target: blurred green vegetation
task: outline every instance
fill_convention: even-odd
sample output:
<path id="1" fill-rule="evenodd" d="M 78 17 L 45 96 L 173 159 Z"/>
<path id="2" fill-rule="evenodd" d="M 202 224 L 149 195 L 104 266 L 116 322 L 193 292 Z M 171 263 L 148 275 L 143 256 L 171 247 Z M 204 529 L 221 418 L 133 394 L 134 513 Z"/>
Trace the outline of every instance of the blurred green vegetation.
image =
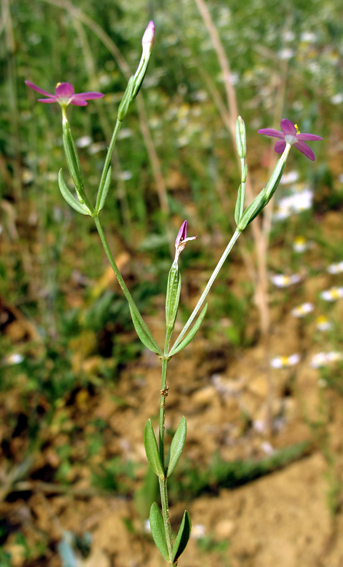
<path id="1" fill-rule="evenodd" d="M 46 431 L 57 426 L 68 442 L 56 449 L 58 465 L 39 469 L 37 478 L 66 485 L 73 483 L 75 462 L 91 467 L 91 486 L 131 496 L 138 473 L 131 460 L 111 455 L 104 465 L 91 461 L 108 443 L 107 423 L 97 419 L 87 434 L 62 411 L 80 397 L 97 395 L 105 384 L 117 385 L 123 369 L 142 354 L 142 347 L 134 332 L 126 303 L 112 279 L 91 219 L 75 214 L 62 199 L 57 186 L 57 171 L 67 171 L 62 144 L 60 107 L 37 103 L 38 94 L 26 87 L 25 79 L 52 93 L 57 82 L 72 82 L 76 92 L 95 90 L 105 93 L 104 99 L 89 102 L 86 108 L 68 107 L 68 115 L 79 151 L 88 193 L 93 201 L 119 103 L 126 86 L 122 58 L 133 72 L 140 58 L 142 33 L 151 18 L 156 26 L 155 48 L 140 96 L 145 105 L 131 107 L 119 136 L 113 159 L 113 181 L 102 217 L 103 225 L 139 309 L 148 316 L 163 313 L 163 298 L 170 261 L 167 228 L 175 235 L 182 221 L 187 217 L 190 233 L 200 236 L 183 254 L 180 262 L 185 272 L 180 318 L 185 321 L 193 306 L 192 300 L 213 267 L 232 232 L 234 207 L 239 178 L 233 143 L 220 114 L 217 97 L 225 103 L 223 77 L 208 32 L 193 0 L 76 1 L 48 0 L 4 0 L 1 8 L 0 35 L 0 304 L 0 348 L 1 394 L 20 401 L 20 408 L 2 409 L 1 417 L 7 429 L 1 444 L 6 471 L 46 445 Z M 314 145 L 315 165 L 293 150 L 287 168 L 299 171 L 299 180 L 314 191 L 314 209 L 272 225 L 271 248 L 286 246 L 281 265 L 271 256 L 269 267 L 277 272 L 285 266 L 296 272 L 304 266 L 303 258 L 291 251 L 292 241 L 300 232 L 318 245 L 322 257 L 329 263 L 340 259 L 341 243 L 326 239 L 312 219 L 343 208 L 342 146 L 343 64 L 343 24 L 341 0 L 292 0 L 284 4 L 275 0 L 223 1 L 207 2 L 229 61 L 240 112 L 247 125 L 249 171 L 255 192 L 266 182 L 270 160 L 270 141 L 255 134 L 260 127 L 277 126 L 282 116 L 291 119 L 301 130 L 323 136 L 325 142 Z M 210 314 L 202 330 L 204 338 L 212 340 L 221 333 L 231 347 L 245 349 L 257 341 L 257 333 L 246 324 L 255 312 L 253 282 L 245 278 L 237 295 L 230 288 L 235 269 L 243 263 L 236 249 L 213 289 Z M 207 471 L 199 471 L 186 461 L 170 489 L 174 500 L 245 483 L 302 456 L 305 446 L 297 445 L 263 460 L 227 463 L 215 459 Z M 152 164 L 144 128 L 147 124 L 168 197 L 168 214 L 163 210 L 156 177 L 156 164 Z M 157 488 L 147 476 L 143 490 L 136 497 L 136 507 L 144 518 Z M 342 394 L 341 375 L 326 370 L 322 373 L 328 387 Z M 338 320 L 329 338 L 336 349 L 343 343 Z M 292 294 L 287 290 L 272 299 L 272 304 L 287 305 Z M 11 440 L 26 437 L 22 456 L 12 448 Z M 85 447 L 81 458 L 75 454 L 73 447 L 82 435 Z M 254 247 L 250 232 L 244 236 L 244 248 L 250 252 Z M 318 275 L 322 266 L 306 264 L 309 275 Z M 10 565 L 8 554 L 0 550 L 0 567 Z M 198 545 L 205 551 L 213 549 L 211 537 Z M 17 542 L 25 549 L 28 566 L 31 552 L 26 540 Z M 8 532 L 0 526 L 0 539 L 5 541 Z M 127 400 L 117 397 L 118 406 L 126 408 Z"/>

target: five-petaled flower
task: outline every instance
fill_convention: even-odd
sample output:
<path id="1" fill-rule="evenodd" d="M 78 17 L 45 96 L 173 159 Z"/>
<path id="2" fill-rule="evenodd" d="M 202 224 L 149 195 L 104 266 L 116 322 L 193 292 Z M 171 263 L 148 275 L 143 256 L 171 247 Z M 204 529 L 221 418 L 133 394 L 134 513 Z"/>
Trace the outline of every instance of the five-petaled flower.
<path id="1" fill-rule="evenodd" d="M 37 99 L 43 103 L 51 103 L 58 102 L 62 108 L 66 108 L 70 104 L 78 106 L 86 106 L 87 104 L 86 100 L 96 99 L 104 97 L 104 94 L 96 92 L 87 92 L 83 93 L 75 94 L 73 86 L 69 83 L 57 83 L 55 95 L 46 92 L 35 85 L 29 81 L 25 81 L 26 85 L 36 91 L 49 98 L 41 99 Z"/>
<path id="2" fill-rule="evenodd" d="M 322 138 L 313 134 L 305 133 L 301 134 L 298 129 L 297 125 L 294 125 L 289 119 L 282 119 L 280 125 L 283 132 L 273 129 L 267 128 L 258 130 L 258 133 L 269 136 L 279 138 L 279 139 L 276 143 L 274 148 L 277 153 L 283 153 L 286 147 L 286 144 L 293 145 L 308 158 L 313 161 L 315 160 L 315 155 L 308 145 L 304 143 L 305 141 L 322 140 Z"/>

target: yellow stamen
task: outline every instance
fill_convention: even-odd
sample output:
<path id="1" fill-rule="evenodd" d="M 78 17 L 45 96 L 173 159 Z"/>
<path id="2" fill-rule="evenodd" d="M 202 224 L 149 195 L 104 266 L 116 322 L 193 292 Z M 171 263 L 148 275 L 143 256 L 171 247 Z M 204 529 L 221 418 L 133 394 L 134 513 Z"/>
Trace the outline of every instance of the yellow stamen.
<path id="1" fill-rule="evenodd" d="M 56 88 L 60 86 L 61 84 L 61 82 L 58 82 L 56 86 Z"/>
<path id="2" fill-rule="evenodd" d="M 297 134 L 300 134 L 300 131 L 297 124 L 294 124 L 294 125 L 296 129 Z"/>
<path id="3" fill-rule="evenodd" d="M 281 362 L 282 366 L 287 366 L 289 362 L 289 357 L 285 356 L 282 356 L 281 358 Z"/>

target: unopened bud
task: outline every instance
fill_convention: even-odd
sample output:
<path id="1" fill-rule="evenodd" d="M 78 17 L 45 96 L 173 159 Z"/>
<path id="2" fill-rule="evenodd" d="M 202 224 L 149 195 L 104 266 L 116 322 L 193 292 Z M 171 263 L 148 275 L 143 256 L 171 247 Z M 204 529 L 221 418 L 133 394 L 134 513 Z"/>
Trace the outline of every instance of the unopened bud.
<path id="1" fill-rule="evenodd" d="M 155 26 L 153 22 L 154 21 L 150 21 L 146 29 L 142 39 L 143 56 L 149 55 L 152 51 L 154 44 L 155 38 L 154 40 L 155 34 Z"/>
<path id="2" fill-rule="evenodd" d="M 238 155 L 241 159 L 246 157 L 246 132 L 244 120 L 239 116 L 236 122 L 235 127 L 235 131 L 236 141 L 237 151 Z"/>

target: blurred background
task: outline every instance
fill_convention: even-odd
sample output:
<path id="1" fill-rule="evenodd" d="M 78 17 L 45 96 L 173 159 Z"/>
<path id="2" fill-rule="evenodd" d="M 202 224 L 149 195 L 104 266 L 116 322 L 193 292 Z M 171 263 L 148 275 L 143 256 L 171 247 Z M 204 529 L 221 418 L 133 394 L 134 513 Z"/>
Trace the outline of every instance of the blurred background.
<path id="1" fill-rule="evenodd" d="M 264 187 L 275 163 L 274 141 L 257 134 L 258 128 L 279 127 L 281 118 L 289 118 L 303 131 L 323 136 L 324 142 L 309 142 L 317 158 L 313 164 L 293 147 L 273 205 L 243 234 L 212 289 L 206 318 L 196 339 L 170 363 L 166 421 L 169 441 L 183 414 L 188 420 L 188 436 L 183 456 L 170 483 L 171 521 L 176 532 L 186 506 L 194 522 L 191 541 L 179 564 L 183 566 L 246 567 L 341 566 L 343 561 L 342 514 L 343 318 L 343 166 L 343 12 L 340 0 L 291 0 L 285 4 L 271 0 L 178 0 L 86 1 L 42 0 L 2 0 L 0 27 L 0 376 L 0 567 L 134 567 L 164 564 L 152 541 L 147 520 L 151 503 L 159 498 L 155 477 L 149 473 L 143 447 L 143 427 L 149 416 L 157 427 L 161 362 L 141 345 L 133 329 L 129 311 L 104 254 L 92 220 L 75 213 L 62 199 L 56 179 L 60 167 L 68 178 L 62 143 L 60 107 L 38 103 L 39 94 L 25 87 L 25 79 L 53 94 L 57 82 L 72 82 L 76 92 L 99 91 L 106 95 L 84 108 L 68 106 L 68 114 L 81 161 L 89 197 L 93 202 L 121 96 L 141 56 L 141 39 L 149 19 L 156 25 L 155 46 L 143 87 L 124 122 L 113 157 L 113 180 L 101 219 L 112 250 L 134 298 L 159 344 L 163 344 L 165 291 L 174 239 L 183 220 L 187 218 L 189 235 L 199 235 L 181 255 L 183 282 L 177 332 L 187 319 L 234 230 L 234 210 L 240 176 L 231 129 L 238 111 L 245 119 L 248 143 L 249 199 Z"/>

